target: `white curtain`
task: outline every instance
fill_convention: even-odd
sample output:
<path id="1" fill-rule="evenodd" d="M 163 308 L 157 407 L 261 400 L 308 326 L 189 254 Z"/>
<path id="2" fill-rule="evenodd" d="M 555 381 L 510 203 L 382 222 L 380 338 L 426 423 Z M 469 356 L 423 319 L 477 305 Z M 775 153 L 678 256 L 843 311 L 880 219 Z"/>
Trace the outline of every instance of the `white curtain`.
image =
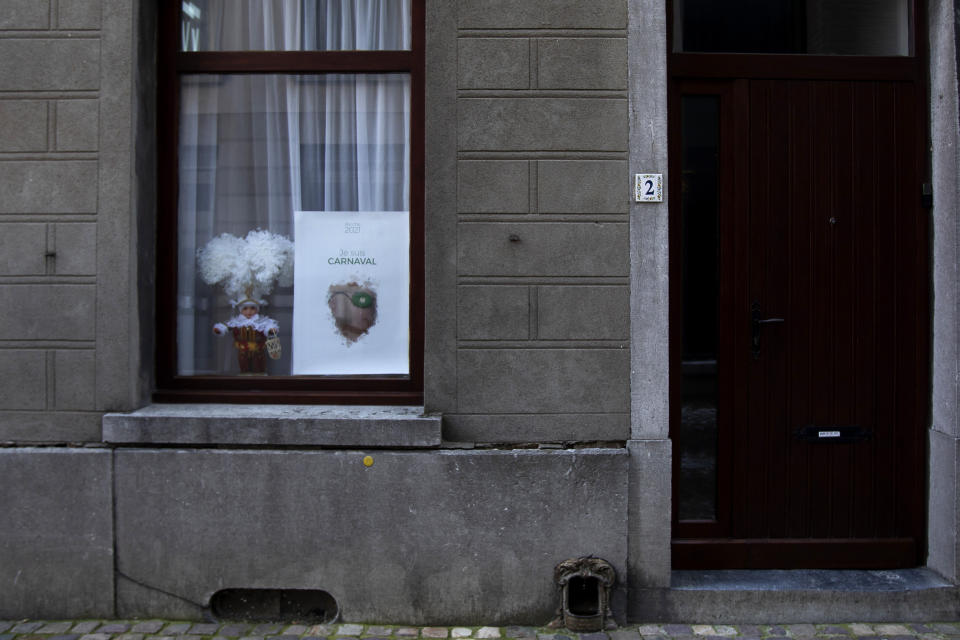
<path id="1" fill-rule="evenodd" d="M 216 339 L 210 327 L 233 314 L 222 292 L 197 278 L 196 253 L 210 239 L 224 232 L 241 237 L 257 227 L 293 238 L 293 211 L 302 210 L 406 211 L 409 207 L 409 127 L 410 83 L 408 74 L 320 74 L 314 75 L 250 74 L 195 75 L 181 77 L 179 146 L 178 368 L 181 375 L 230 373 L 237 370 L 235 353 L 228 339 Z M 409 38 L 409 0 L 192 0 L 197 13 L 185 14 L 184 34 L 200 49 L 212 44 L 218 49 L 279 50 L 354 48 L 399 49 Z M 270 305 L 262 311 L 280 322 L 281 333 L 289 336 L 292 319 L 292 292 L 278 289 L 269 298 Z M 290 373 L 289 347 L 281 360 L 270 365 L 272 374 Z"/>

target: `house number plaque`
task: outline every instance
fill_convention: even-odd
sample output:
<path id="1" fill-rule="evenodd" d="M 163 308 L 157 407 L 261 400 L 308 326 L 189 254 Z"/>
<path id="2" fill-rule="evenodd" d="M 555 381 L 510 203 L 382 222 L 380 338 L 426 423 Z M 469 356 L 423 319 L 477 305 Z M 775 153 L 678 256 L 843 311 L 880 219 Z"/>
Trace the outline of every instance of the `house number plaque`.
<path id="1" fill-rule="evenodd" d="M 663 202 L 663 183 L 662 174 L 635 174 L 635 197 L 637 202 Z"/>

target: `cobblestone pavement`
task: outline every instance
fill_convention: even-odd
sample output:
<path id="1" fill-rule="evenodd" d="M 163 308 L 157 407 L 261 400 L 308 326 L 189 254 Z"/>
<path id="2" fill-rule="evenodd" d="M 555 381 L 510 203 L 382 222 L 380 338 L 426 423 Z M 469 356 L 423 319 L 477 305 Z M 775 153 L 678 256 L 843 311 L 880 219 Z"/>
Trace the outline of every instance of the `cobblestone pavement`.
<path id="1" fill-rule="evenodd" d="M 355 640 L 684 640 L 802 640 L 960 640 L 960 622 L 807 624 L 773 625 L 716 625 L 652 624 L 632 625 L 608 632 L 579 634 L 563 630 L 518 626 L 496 627 L 422 627 L 389 625 L 338 624 L 318 625 L 282 624 L 206 623 L 158 620 L 117 621 L 105 620 L 37 621 L 33 620 L 0 621 L 0 640 Z"/>

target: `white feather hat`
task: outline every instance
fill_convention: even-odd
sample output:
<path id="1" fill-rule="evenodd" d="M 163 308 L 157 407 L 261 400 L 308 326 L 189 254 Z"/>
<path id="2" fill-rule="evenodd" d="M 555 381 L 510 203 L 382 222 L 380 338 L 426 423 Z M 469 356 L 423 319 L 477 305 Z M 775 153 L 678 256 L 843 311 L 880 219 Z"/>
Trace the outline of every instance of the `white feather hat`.
<path id="1" fill-rule="evenodd" d="M 288 286 L 293 283 L 293 267 L 294 245 L 289 238 L 263 230 L 258 229 L 249 231 L 244 239 L 225 233 L 210 240 L 198 253 L 199 276 L 206 284 L 222 286 L 233 306 L 252 301 L 260 305 L 267 304 L 263 297 L 271 293 L 275 285 Z"/>

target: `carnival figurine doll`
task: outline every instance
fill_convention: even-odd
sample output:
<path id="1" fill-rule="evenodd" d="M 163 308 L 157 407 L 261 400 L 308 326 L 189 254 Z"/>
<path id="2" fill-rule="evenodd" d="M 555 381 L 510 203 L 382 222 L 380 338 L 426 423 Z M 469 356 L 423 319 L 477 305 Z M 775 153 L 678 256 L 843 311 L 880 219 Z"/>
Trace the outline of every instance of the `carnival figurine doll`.
<path id="1" fill-rule="evenodd" d="M 271 292 L 275 284 L 286 286 L 292 285 L 294 245 L 288 238 L 261 230 L 252 230 L 244 239 L 225 233 L 212 239 L 197 253 L 200 276 L 206 284 L 222 286 L 237 314 L 227 321 L 215 324 L 212 331 L 217 335 L 232 334 L 241 375 L 266 375 L 266 358 L 279 359 L 281 351 L 278 322 L 259 312 L 266 303 L 263 297 Z"/>

